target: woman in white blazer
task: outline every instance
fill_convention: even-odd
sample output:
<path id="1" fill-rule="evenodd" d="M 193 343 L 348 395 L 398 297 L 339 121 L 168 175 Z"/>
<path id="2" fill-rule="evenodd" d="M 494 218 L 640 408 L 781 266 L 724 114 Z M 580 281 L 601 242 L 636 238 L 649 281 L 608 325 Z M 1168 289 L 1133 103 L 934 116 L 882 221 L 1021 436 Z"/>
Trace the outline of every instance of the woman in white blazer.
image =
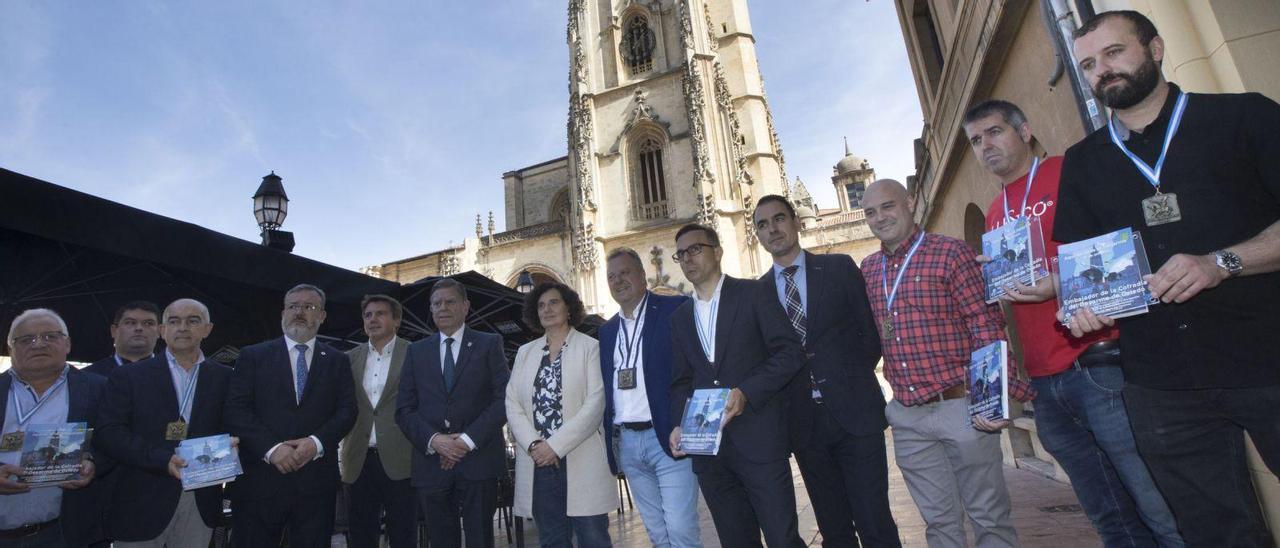
<path id="1" fill-rule="evenodd" d="M 579 295 L 563 283 L 551 282 L 540 284 L 526 297 L 523 314 L 526 323 L 544 332 L 543 336 L 522 346 L 518 351 L 506 392 L 506 410 L 509 427 L 517 444 L 514 514 L 535 519 L 541 547 L 570 547 L 572 537 L 576 536 L 579 548 L 610 546 L 607 514 L 617 507 L 617 487 L 608 465 L 602 427 L 604 396 L 599 360 L 599 341 L 574 329 L 586 314 Z"/>

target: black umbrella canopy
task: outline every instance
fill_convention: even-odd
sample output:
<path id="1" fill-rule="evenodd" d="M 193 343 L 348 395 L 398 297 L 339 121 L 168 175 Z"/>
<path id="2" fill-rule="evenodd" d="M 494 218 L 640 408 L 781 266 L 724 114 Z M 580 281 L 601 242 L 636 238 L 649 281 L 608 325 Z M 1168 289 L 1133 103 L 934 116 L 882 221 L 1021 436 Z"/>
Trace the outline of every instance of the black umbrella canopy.
<path id="1" fill-rule="evenodd" d="M 348 335 L 361 327 L 359 304 L 364 295 L 373 293 L 398 294 L 397 284 L 252 243 L 181 221 L 150 213 L 0 168 L 0 324 L 6 333 L 11 320 L 25 309 L 44 307 L 57 311 L 68 324 L 72 341 L 72 361 L 93 361 L 112 352 L 109 328 L 116 307 L 132 300 L 150 300 L 162 307 L 178 298 L 194 298 L 209 306 L 215 329 L 203 346 L 210 355 L 222 348 L 234 349 L 281 335 L 280 323 L 284 292 L 298 283 L 311 283 L 327 291 L 327 318 L 320 335 L 342 346 Z"/>

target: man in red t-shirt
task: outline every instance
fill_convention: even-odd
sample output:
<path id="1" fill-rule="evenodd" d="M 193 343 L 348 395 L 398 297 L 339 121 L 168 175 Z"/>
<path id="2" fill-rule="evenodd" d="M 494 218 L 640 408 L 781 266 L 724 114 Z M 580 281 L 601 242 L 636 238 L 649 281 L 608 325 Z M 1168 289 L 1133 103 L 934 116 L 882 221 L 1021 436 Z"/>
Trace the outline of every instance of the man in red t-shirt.
<path id="1" fill-rule="evenodd" d="M 1006 286 L 1002 299 L 1010 304 L 1022 348 L 1023 362 L 1037 395 L 1033 400 L 1037 433 L 1043 445 L 1066 471 L 1083 508 L 1107 546 L 1183 545 L 1167 503 L 1156 488 L 1145 463 L 1140 459 L 1120 393 L 1124 381 L 1116 332 L 1113 328 L 1084 338 L 1073 338 L 1057 319 L 1056 289 L 1051 277 L 1043 277 L 1030 287 L 1016 282 Z M 1039 218 L 1047 259 L 1056 256 L 1059 244 L 1052 234 L 1062 157 L 1039 158 L 1032 151 L 1030 127 L 1023 112 L 1013 103 L 988 99 L 969 110 L 963 120 L 964 131 L 979 162 L 1000 180 L 1002 189 L 988 209 L 985 229 L 989 231 L 1022 217 Z"/>

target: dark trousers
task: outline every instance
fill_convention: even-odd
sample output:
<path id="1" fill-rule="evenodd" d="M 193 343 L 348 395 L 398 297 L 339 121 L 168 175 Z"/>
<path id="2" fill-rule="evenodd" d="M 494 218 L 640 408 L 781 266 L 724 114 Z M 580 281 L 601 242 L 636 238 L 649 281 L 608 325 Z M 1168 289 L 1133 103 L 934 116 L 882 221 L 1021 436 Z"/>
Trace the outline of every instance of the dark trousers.
<path id="1" fill-rule="evenodd" d="M 417 545 L 417 517 L 414 493 L 409 480 L 391 480 L 386 474 L 376 449 L 370 448 L 356 482 L 349 485 L 348 515 L 350 524 L 349 539 L 351 548 L 378 548 L 384 511 L 386 534 L 391 548 L 411 548 Z"/>
<path id="2" fill-rule="evenodd" d="M 68 546 L 64 540 L 61 527 L 53 526 L 42 530 L 34 535 L 19 539 L 0 539 L 0 548 L 67 548 Z"/>
<path id="3" fill-rule="evenodd" d="M 760 535 L 762 531 L 766 542 L 772 548 L 803 547 L 804 543 L 798 535 L 798 521 L 795 508 L 794 485 L 788 459 L 783 459 L 766 463 L 751 462 L 730 446 L 722 444 L 720 454 L 714 457 L 696 457 L 694 468 L 702 494 L 710 511 L 722 546 L 729 547 L 761 547 Z"/>
<path id="4" fill-rule="evenodd" d="M 1139 451 L 1146 462 L 1159 489 L 1165 494 L 1186 544 L 1193 547 L 1265 547 L 1273 545 L 1266 529 L 1246 460 L 1244 433 L 1248 432 L 1272 474 L 1280 474 L 1280 386 L 1252 388 L 1167 391 L 1149 389 L 1129 384 L 1124 387 L 1123 394 Z"/>
<path id="5" fill-rule="evenodd" d="M 417 488 L 417 496 L 426 517 L 428 534 L 431 546 L 456 547 L 463 545 L 463 531 L 465 531 L 466 546 L 470 548 L 494 547 L 493 516 L 496 508 L 497 492 L 497 478 L 473 481 L 464 478 L 454 470 L 452 484 L 441 487 Z"/>
<path id="6" fill-rule="evenodd" d="M 839 424 L 825 405 L 811 404 L 815 406 L 811 437 L 807 443 L 796 449 L 795 454 L 822 535 L 824 547 L 856 547 L 860 545 L 870 547 L 901 547 L 898 531 L 890 510 L 888 495 L 888 473 L 886 444 L 883 432 L 861 436 L 853 436 Z"/>
<path id="7" fill-rule="evenodd" d="M 238 548 L 273 548 L 279 546 L 283 534 L 287 529 L 289 546 L 299 548 L 329 546 L 334 528 L 334 518 L 337 489 L 327 494 L 301 494 L 292 492 L 259 499 L 236 498 L 233 502 L 233 539 Z"/>
<path id="8" fill-rule="evenodd" d="M 612 546 L 608 528 L 607 514 L 587 516 L 568 516 L 567 511 L 568 488 L 567 483 L 569 458 L 562 458 L 558 467 L 554 466 L 538 467 L 534 470 L 532 512 L 538 532 L 539 547 L 544 548 L 573 548 L 572 540 L 576 537 L 578 548 L 606 548 Z"/>

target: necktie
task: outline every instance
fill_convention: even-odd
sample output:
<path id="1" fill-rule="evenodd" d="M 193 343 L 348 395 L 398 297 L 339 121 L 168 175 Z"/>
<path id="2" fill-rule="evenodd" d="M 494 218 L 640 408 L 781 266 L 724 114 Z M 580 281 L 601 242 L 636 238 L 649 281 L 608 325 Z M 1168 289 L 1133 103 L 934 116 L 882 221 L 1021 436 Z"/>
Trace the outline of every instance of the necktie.
<path id="1" fill-rule="evenodd" d="M 795 282 L 794 277 L 799 268 L 798 264 L 784 268 L 786 311 L 793 327 L 800 339 L 802 346 L 806 341 L 806 319 L 798 287 Z"/>
<path id="2" fill-rule="evenodd" d="M 443 367 L 444 385 L 446 392 L 451 392 L 453 384 L 456 366 L 454 354 L 452 348 L 452 344 L 455 340 L 451 337 L 445 339 L 446 350 L 445 354 Z"/>
<path id="3" fill-rule="evenodd" d="M 308 369 L 305 355 L 308 348 L 306 344 L 299 344 L 294 347 L 298 351 L 298 355 L 295 366 L 296 380 L 296 400 L 300 404 L 306 386 L 308 375 Z"/>

